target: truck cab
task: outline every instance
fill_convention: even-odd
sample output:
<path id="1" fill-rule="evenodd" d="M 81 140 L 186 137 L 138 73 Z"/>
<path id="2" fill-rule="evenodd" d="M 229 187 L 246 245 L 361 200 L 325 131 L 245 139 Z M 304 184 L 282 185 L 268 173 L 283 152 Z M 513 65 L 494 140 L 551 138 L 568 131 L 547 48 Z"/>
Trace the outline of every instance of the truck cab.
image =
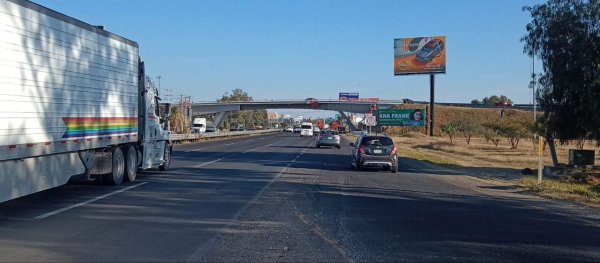
<path id="1" fill-rule="evenodd" d="M 158 166 L 160 170 L 166 170 L 170 162 L 170 156 L 172 149 L 172 145 L 170 141 L 170 134 L 166 129 L 166 124 L 169 118 L 169 112 L 167 111 L 164 116 L 160 116 L 159 103 L 160 99 L 157 89 L 149 76 L 145 76 L 143 98 L 144 102 L 140 103 L 140 107 L 146 109 L 139 114 L 143 116 L 140 130 L 144 132 L 141 137 L 141 146 L 142 152 L 141 169 L 147 169 Z"/>

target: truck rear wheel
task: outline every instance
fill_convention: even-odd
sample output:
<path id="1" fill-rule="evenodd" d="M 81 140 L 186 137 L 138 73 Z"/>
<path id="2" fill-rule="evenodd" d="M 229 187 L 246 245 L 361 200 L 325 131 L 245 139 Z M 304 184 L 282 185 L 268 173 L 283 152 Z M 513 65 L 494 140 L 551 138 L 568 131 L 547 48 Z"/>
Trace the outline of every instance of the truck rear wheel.
<path id="1" fill-rule="evenodd" d="M 167 144 L 165 148 L 164 156 L 164 160 L 163 164 L 159 166 L 159 170 L 164 171 L 168 170 L 170 164 L 171 152 L 171 146 Z"/>
<path id="2" fill-rule="evenodd" d="M 137 151 L 134 146 L 129 146 L 126 151 L 125 166 L 125 175 L 124 179 L 127 181 L 133 182 L 136 178 L 137 172 Z"/>
<path id="3" fill-rule="evenodd" d="M 110 185 L 120 185 L 123 180 L 125 169 L 125 159 L 122 151 L 119 147 L 115 147 L 112 152 L 112 172 L 103 176 L 105 182 Z"/>

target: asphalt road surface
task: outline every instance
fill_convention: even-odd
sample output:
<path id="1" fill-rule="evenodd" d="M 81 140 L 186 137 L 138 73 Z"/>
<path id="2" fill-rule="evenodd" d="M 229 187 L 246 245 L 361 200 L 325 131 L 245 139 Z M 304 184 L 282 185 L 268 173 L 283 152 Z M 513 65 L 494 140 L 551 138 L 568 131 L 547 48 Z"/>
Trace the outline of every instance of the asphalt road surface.
<path id="1" fill-rule="evenodd" d="M 406 158 L 400 158 L 400 170 L 397 174 L 375 170 L 355 172 L 350 169 L 350 148 L 346 142 L 342 149 L 328 148 L 314 148 L 315 139 L 287 133 L 175 146 L 170 172 L 148 171 L 140 174 L 136 181 L 117 186 L 103 186 L 91 184 L 68 185 L 0 204 L 0 262 L 66 262 L 102 262 L 293 261 L 362 262 L 390 261 L 425 262 L 600 262 L 600 218 L 598 210 L 561 202 L 550 201 L 508 191 L 485 182 L 450 173 Z"/>

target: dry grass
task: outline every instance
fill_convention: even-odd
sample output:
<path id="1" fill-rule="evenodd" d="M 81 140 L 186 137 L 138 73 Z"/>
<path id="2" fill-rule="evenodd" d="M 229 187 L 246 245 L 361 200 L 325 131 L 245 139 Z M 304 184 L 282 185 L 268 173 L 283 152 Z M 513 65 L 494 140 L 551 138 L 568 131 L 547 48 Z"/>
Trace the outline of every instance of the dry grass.
<path id="1" fill-rule="evenodd" d="M 479 178 L 498 179 L 513 182 L 526 191 L 549 198 L 570 200 L 600 207 L 600 177 L 584 173 L 584 174 L 563 179 L 554 179 L 544 178 L 542 186 L 537 184 L 537 179 L 529 176 L 525 177 L 519 173 L 525 168 L 537 169 L 538 165 L 537 146 L 533 144 L 531 140 L 522 140 L 517 149 L 512 149 L 506 139 L 496 147 L 493 143 L 487 143 L 484 138 L 472 138 L 470 146 L 462 137 L 455 138 L 454 143 L 450 143 L 448 137 L 432 137 L 416 132 L 411 132 L 409 136 L 397 136 L 393 137 L 399 150 L 399 155 L 405 157 L 428 162 L 459 170 L 475 172 Z M 557 145 L 557 154 L 560 162 L 568 162 L 568 150 L 573 147 Z M 549 149 L 545 149 L 543 157 L 544 165 L 552 165 Z M 594 144 L 588 144 L 583 148 L 597 150 Z M 596 154 L 596 163 L 600 163 L 600 158 Z"/>
<path id="2" fill-rule="evenodd" d="M 432 137 L 419 133 L 410 133 L 410 136 L 393 136 L 393 138 L 399 148 L 399 155 L 440 164 L 452 164 L 467 167 L 503 168 L 522 169 L 527 168 L 536 169 L 538 166 L 537 146 L 532 143 L 531 139 L 526 139 L 520 141 L 518 149 L 512 149 L 509 143 L 505 140 L 500 142 L 497 147 L 492 143 L 487 143 L 484 138 L 472 138 L 471 142 L 468 146 L 463 137 L 454 138 L 454 143 L 450 143 L 448 137 Z M 557 154 L 560 162 L 568 162 L 568 150 L 573 147 L 557 145 Z M 548 149 L 545 149 L 543 157 L 544 166 L 552 164 Z M 597 150 L 594 144 L 588 144 L 583 148 Z M 600 163 L 600 156 L 596 155 L 596 162 Z"/>
<path id="3" fill-rule="evenodd" d="M 526 177 L 519 180 L 519 185 L 527 191 L 534 193 L 541 196 L 557 199 L 564 199 L 577 201 L 598 206 L 600 206 L 600 186 L 583 183 L 573 182 L 568 180 L 550 179 L 544 179 L 541 185 L 538 185 L 537 178 L 531 177 Z"/>

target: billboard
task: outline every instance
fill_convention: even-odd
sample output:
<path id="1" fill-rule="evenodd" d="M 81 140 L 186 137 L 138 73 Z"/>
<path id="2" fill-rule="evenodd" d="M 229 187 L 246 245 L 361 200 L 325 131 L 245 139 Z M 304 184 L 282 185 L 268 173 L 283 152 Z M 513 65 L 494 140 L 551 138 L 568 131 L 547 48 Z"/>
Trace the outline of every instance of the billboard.
<path id="1" fill-rule="evenodd" d="M 359 93 L 357 92 L 340 92 L 339 95 L 339 100 L 342 101 L 354 101 L 359 99 Z"/>
<path id="2" fill-rule="evenodd" d="M 426 114 L 424 109 L 377 109 L 376 119 L 377 125 L 384 126 L 425 126 L 425 118 Z"/>
<path id="3" fill-rule="evenodd" d="M 421 74 L 427 74 L 446 73 L 446 36 L 434 36 L 432 37 L 427 37 L 405 38 L 394 39 L 394 75 Z"/>

